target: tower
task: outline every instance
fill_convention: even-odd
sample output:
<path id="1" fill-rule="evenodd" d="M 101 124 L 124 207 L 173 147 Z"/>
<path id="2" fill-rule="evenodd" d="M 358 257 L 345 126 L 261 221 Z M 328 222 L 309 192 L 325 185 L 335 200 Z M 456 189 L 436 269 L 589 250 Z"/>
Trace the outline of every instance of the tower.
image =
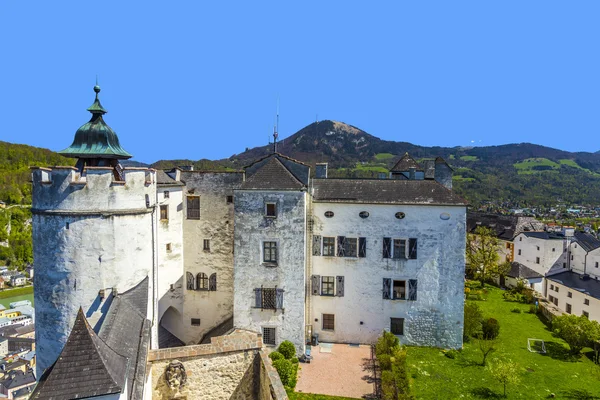
<path id="1" fill-rule="evenodd" d="M 94 89 L 96 96 L 94 103 L 88 108 L 93 118 L 77 130 L 73 143 L 59 154 L 78 159 L 75 167 L 34 168 L 32 174 L 33 190 L 32 203 L 33 245 L 35 272 L 35 293 L 37 364 L 38 377 L 57 359 L 68 337 L 80 306 L 90 322 L 101 321 L 113 293 L 124 292 L 148 278 L 148 303 L 147 318 L 153 322 L 153 348 L 156 342 L 156 331 L 154 298 L 156 257 L 156 182 L 154 170 L 145 168 L 123 168 L 119 162 L 132 156 L 121 147 L 117 135 L 104 121 L 105 110 L 99 100 L 100 87 L 96 85 Z"/>

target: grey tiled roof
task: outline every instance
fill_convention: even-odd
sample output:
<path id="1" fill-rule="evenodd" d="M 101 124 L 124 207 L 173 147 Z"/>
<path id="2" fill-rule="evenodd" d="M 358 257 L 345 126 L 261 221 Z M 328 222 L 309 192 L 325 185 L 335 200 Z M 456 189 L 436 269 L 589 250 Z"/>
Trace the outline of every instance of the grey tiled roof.
<path id="1" fill-rule="evenodd" d="M 522 232 L 525 236 L 535 238 L 547 240 L 560 240 L 565 239 L 563 235 L 546 232 Z"/>
<path id="2" fill-rule="evenodd" d="M 467 217 L 467 232 L 474 233 L 477 227 L 482 226 L 492 229 L 496 233 L 497 237 L 503 240 L 512 241 L 519 233 L 527 231 L 542 231 L 544 224 L 530 217 L 524 217 L 501 215 L 488 213 L 468 212 Z"/>
<path id="3" fill-rule="evenodd" d="M 394 165 L 390 172 L 405 172 L 410 170 L 410 168 L 414 168 L 418 171 L 423 171 L 423 167 L 419 164 L 407 153 Z"/>
<path id="4" fill-rule="evenodd" d="M 597 299 L 600 299 L 600 282 L 594 279 L 589 279 L 585 280 L 581 279 L 581 275 L 571 271 L 567 271 L 555 275 L 547 276 L 546 279 L 563 284 L 563 285 L 588 295 Z"/>
<path id="5" fill-rule="evenodd" d="M 9 373 L 7 378 L 1 381 L 0 382 L 6 389 L 10 389 L 18 387 L 25 385 L 29 385 L 35 383 L 36 380 L 33 371 L 28 371 L 24 373 L 21 371 L 14 371 Z"/>
<path id="6" fill-rule="evenodd" d="M 180 347 L 185 346 L 185 343 L 182 341 L 161 325 L 159 325 L 158 330 L 158 334 L 159 348 L 161 349 L 165 348 Z"/>
<path id="7" fill-rule="evenodd" d="M 586 252 L 589 252 L 596 249 L 600 247 L 600 241 L 592 235 L 588 233 L 576 232 L 575 235 L 575 239 Z"/>
<path id="8" fill-rule="evenodd" d="M 535 271 L 520 263 L 516 262 L 512 262 L 510 271 L 507 274 L 507 276 L 515 278 L 531 279 L 532 278 L 542 278 L 543 276 Z"/>
<path id="9" fill-rule="evenodd" d="M 157 170 L 156 172 L 156 176 L 157 184 L 163 186 L 184 186 L 183 182 L 179 182 L 169 176 L 165 171 L 161 170 Z"/>
<path id="10" fill-rule="evenodd" d="M 45 372 L 31 397 L 36 400 L 55 400 L 83 398 L 119 393 L 123 391 L 125 383 L 125 374 L 127 367 L 127 359 L 112 349 L 95 334 L 86 319 L 82 309 L 80 308 L 70 335 L 57 361 Z"/>
<path id="11" fill-rule="evenodd" d="M 277 156 L 273 155 L 250 176 L 246 179 L 241 188 L 245 190 L 251 189 L 260 190 L 302 190 L 305 186 L 289 169 L 284 166 Z"/>
<path id="12" fill-rule="evenodd" d="M 319 202 L 371 203 L 376 204 L 400 204 L 431 205 L 458 205 L 463 206 L 467 205 L 466 201 L 452 191 L 435 181 L 431 180 L 404 180 L 382 179 L 328 179 L 313 179 L 312 184 L 314 201 Z"/>

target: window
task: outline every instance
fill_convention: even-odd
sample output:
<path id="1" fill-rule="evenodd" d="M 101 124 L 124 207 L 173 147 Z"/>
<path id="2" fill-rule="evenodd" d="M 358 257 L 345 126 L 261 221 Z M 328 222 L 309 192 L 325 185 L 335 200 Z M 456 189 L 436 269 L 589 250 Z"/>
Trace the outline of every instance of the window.
<path id="1" fill-rule="evenodd" d="M 598 268 L 599 266 L 599 262 L 595 262 L 595 268 Z"/>
<path id="2" fill-rule="evenodd" d="M 586 311 L 582 311 L 582 315 L 586 317 L 587 318 L 589 318 L 589 313 Z"/>
<path id="3" fill-rule="evenodd" d="M 277 263 L 277 242 L 270 241 L 263 242 L 263 262 L 268 263 Z"/>
<path id="4" fill-rule="evenodd" d="M 554 305 L 557 306 L 558 306 L 558 298 L 554 298 Z"/>
<path id="5" fill-rule="evenodd" d="M 265 208 L 265 216 L 271 218 L 276 218 L 276 203 L 266 203 Z"/>
<path id="6" fill-rule="evenodd" d="M 196 290 L 207 290 L 209 289 L 208 282 L 208 276 L 204 273 L 198 273 L 196 277 Z"/>
<path id="7" fill-rule="evenodd" d="M 255 307 L 263 309 L 272 309 L 274 310 L 283 308 L 283 296 L 284 290 L 277 288 L 255 288 Z"/>
<path id="8" fill-rule="evenodd" d="M 572 298 L 572 292 L 569 291 L 567 294 L 568 299 L 569 298 Z"/>
<path id="9" fill-rule="evenodd" d="M 163 194 L 165 199 L 170 198 L 170 192 L 168 191 L 164 191 Z"/>
<path id="10" fill-rule="evenodd" d="M 204 239 L 203 242 L 203 250 L 206 251 L 210 251 L 210 240 L 208 239 Z"/>
<path id="11" fill-rule="evenodd" d="M 166 250 L 167 252 L 171 252 L 172 248 L 172 247 L 171 243 L 167 243 L 166 246 Z"/>
<path id="12" fill-rule="evenodd" d="M 358 257 L 358 238 L 347 238 L 343 236 L 338 236 L 338 257 Z"/>
<path id="13" fill-rule="evenodd" d="M 538 257 L 536 257 L 536 264 L 540 264 L 540 258 Z"/>
<path id="14" fill-rule="evenodd" d="M 331 276 L 323 276 L 322 278 L 321 291 L 321 295 L 324 296 L 334 296 L 335 293 L 334 288 L 335 281 L 335 277 Z"/>
<path id="15" fill-rule="evenodd" d="M 518 250 L 518 255 L 521 255 L 521 249 Z"/>
<path id="16" fill-rule="evenodd" d="M 520 236 L 519 241 L 522 241 L 522 237 L 521 238 Z"/>
<path id="17" fill-rule="evenodd" d="M 552 283 L 550 286 L 551 291 L 552 290 L 554 290 L 554 286 Z"/>
<path id="18" fill-rule="evenodd" d="M 566 263 L 563 262 L 563 268 L 566 268 Z"/>
<path id="19" fill-rule="evenodd" d="M 404 239 L 394 239 L 393 242 L 393 258 L 396 259 L 406 259 L 406 240 Z"/>
<path id="20" fill-rule="evenodd" d="M 509 249 L 510 249 L 511 245 L 510 247 L 510 243 L 507 242 L 506 244 L 506 248 Z"/>
<path id="21" fill-rule="evenodd" d="M 590 303 L 589 304 L 589 299 L 584 299 L 584 305 L 589 305 Z"/>
<path id="22" fill-rule="evenodd" d="M 395 335 L 403 335 L 404 322 L 404 318 L 391 318 L 391 325 L 390 323 L 391 329 L 391 333 Z"/>
<path id="23" fill-rule="evenodd" d="M 190 219 L 200 219 L 200 197 L 198 196 L 187 196 L 187 218 Z"/>
<path id="24" fill-rule="evenodd" d="M 334 216 L 334 212 L 330 211 L 326 211 L 324 214 L 325 217 L 328 218 L 332 218 Z"/>
<path id="25" fill-rule="evenodd" d="M 551 295 L 549 295 L 548 298 L 551 303 L 555 302 L 554 301 L 554 297 Z"/>
<path id="26" fill-rule="evenodd" d="M 571 255 L 571 258 L 569 259 L 573 260 L 574 259 L 574 255 Z"/>
<path id="27" fill-rule="evenodd" d="M 191 325 L 194 326 L 200 326 L 201 324 L 201 320 L 198 318 L 191 318 Z"/>
<path id="28" fill-rule="evenodd" d="M 233 203 L 233 196 L 229 195 L 230 196 L 226 196 L 226 202 L 229 204 Z"/>
<path id="29" fill-rule="evenodd" d="M 65 229 L 69 230 L 70 228 L 70 223 L 68 222 L 66 222 L 65 227 Z"/>
<path id="30" fill-rule="evenodd" d="M 538 246 L 536 246 L 538 252 L 540 249 L 540 247 Z"/>
<path id="31" fill-rule="evenodd" d="M 163 221 L 168 220 L 168 205 L 160 205 L 160 220 Z"/>
<path id="32" fill-rule="evenodd" d="M 395 215 L 395 218 L 400 219 L 404 219 L 405 217 L 405 213 L 401 212 L 397 212 Z"/>
<path id="33" fill-rule="evenodd" d="M 276 345 L 276 328 L 272 327 L 264 327 L 262 328 L 263 338 L 263 343 L 266 345 Z"/>
<path id="34" fill-rule="evenodd" d="M 552 252 L 555 252 L 555 248 L 552 248 Z"/>
<path id="35" fill-rule="evenodd" d="M 323 237 L 323 256 L 335 256 L 335 238 L 333 237 Z"/>
<path id="36" fill-rule="evenodd" d="M 334 330 L 335 322 L 334 324 L 335 320 L 334 314 L 323 314 L 322 317 L 322 329 L 325 330 Z"/>
<path id="37" fill-rule="evenodd" d="M 555 290 L 558 294 L 559 290 L 559 287 L 557 286 L 555 286 Z"/>
<path id="38" fill-rule="evenodd" d="M 405 300 L 406 298 L 406 281 L 398 281 L 394 280 L 393 282 L 392 291 L 392 299 L 395 300 Z"/>
<path id="39" fill-rule="evenodd" d="M 571 304 L 566 303 L 566 312 L 569 314 L 571 314 L 572 310 Z"/>
<path id="40" fill-rule="evenodd" d="M 213 273 L 209 278 L 209 291 L 216 291 L 217 289 L 217 277 L 216 273 Z"/>
<path id="41" fill-rule="evenodd" d="M 368 218 L 370 214 L 368 213 L 370 212 L 365 211 L 361 211 L 359 214 L 360 218 L 364 219 Z"/>

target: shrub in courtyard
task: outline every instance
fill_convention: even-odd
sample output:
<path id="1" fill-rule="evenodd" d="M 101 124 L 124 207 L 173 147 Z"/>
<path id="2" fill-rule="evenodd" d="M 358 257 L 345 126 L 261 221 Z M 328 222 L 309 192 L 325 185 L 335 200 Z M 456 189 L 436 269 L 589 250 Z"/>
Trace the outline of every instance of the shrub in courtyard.
<path id="1" fill-rule="evenodd" d="M 282 383 L 285 386 L 290 387 L 290 382 L 293 381 L 295 386 L 295 378 L 294 376 L 298 366 L 293 365 L 290 360 L 284 359 L 279 359 L 273 362 L 274 367 L 277 371 Z"/>
<path id="2" fill-rule="evenodd" d="M 520 308 L 516 307 L 512 309 L 511 308 L 511 312 L 516 313 L 520 313 L 522 312 Z"/>
<path id="3" fill-rule="evenodd" d="M 498 336 L 500 328 L 499 322 L 496 319 L 492 318 L 488 318 L 482 322 L 482 335 L 484 339 L 489 340 L 494 339 Z"/>
<path id="4" fill-rule="evenodd" d="M 463 336 L 465 341 L 472 337 L 476 337 L 480 334 L 482 327 L 482 322 L 483 316 L 481 311 L 478 305 L 473 303 L 466 302 L 464 306 L 464 327 Z"/>
<path id="5" fill-rule="evenodd" d="M 400 346 L 399 340 L 395 335 L 390 332 L 384 331 L 382 335 L 378 340 L 376 344 L 376 353 L 377 357 L 384 354 L 391 356 L 394 350 Z"/>
<path id="6" fill-rule="evenodd" d="M 533 305 L 530 305 L 529 309 L 529 313 L 531 314 L 535 314 L 537 313 L 537 309 L 535 305 L 531 304 Z"/>
<path id="7" fill-rule="evenodd" d="M 569 344 L 572 354 L 579 354 L 582 349 L 587 346 L 593 347 L 593 342 L 600 339 L 600 324 L 596 321 L 590 321 L 586 316 L 564 315 L 553 318 L 552 323 L 552 327 L 556 335 L 563 339 Z"/>
<path id="8" fill-rule="evenodd" d="M 286 340 L 281 343 L 278 348 L 277 351 L 282 354 L 285 358 L 289 360 L 290 359 L 296 355 L 296 350 L 294 344 L 289 341 Z"/>
<path id="9" fill-rule="evenodd" d="M 273 351 L 273 352 L 269 354 L 269 358 L 273 361 L 280 360 L 278 359 L 283 359 L 285 358 L 281 353 L 277 351 Z"/>
<path id="10" fill-rule="evenodd" d="M 506 397 L 506 388 L 507 384 L 515 384 L 519 382 L 519 369 L 518 365 L 510 360 L 498 360 L 488 366 L 488 368 L 492 376 L 498 381 L 503 384 L 504 392 L 504 397 Z"/>
<path id="11" fill-rule="evenodd" d="M 299 359 L 297 357 L 293 357 L 289 360 L 293 363 L 291 364 L 297 364 L 299 363 Z"/>

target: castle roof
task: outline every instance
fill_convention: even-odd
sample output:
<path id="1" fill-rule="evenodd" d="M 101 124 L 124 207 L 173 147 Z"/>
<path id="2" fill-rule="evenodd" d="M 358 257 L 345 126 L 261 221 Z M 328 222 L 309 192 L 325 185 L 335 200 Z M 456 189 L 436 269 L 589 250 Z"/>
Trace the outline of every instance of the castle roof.
<path id="1" fill-rule="evenodd" d="M 302 190 L 308 183 L 309 167 L 304 164 L 281 155 L 276 152 L 271 155 L 259 160 L 245 168 L 248 177 L 242 185 L 241 189 L 268 190 Z"/>
<path id="2" fill-rule="evenodd" d="M 586 252 L 589 252 L 596 249 L 600 247 L 600 241 L 592 235 L 588 233 L 576 232 L 574 235 L 575 239 Z"/>
<path id="3" fill-rule="evenodd" d="M 410 170 L 410 168 L 415 168 L 416 171 L 423 171 L 423 167 L 418 163 L 406 152 L 390 171 L 391 172 L 406 172 Z"/>
<path id="4" fill-rule="evenodd" d="M 102 106 L 98 97 L 101 88 L 97 85 L 94 88 L 96 96 L 94 103 L 87 110 L 92 113 L 92 119 L 77 130 L 73 143 L 67 148 L 58 153 L 64 156 L 76 158 L 92 158 L 115 159 L 128 159 L 133 156 L 123 149 L 115 132 L 107 125 L 103 119 L 103 115 L 107 112 Z"/>

